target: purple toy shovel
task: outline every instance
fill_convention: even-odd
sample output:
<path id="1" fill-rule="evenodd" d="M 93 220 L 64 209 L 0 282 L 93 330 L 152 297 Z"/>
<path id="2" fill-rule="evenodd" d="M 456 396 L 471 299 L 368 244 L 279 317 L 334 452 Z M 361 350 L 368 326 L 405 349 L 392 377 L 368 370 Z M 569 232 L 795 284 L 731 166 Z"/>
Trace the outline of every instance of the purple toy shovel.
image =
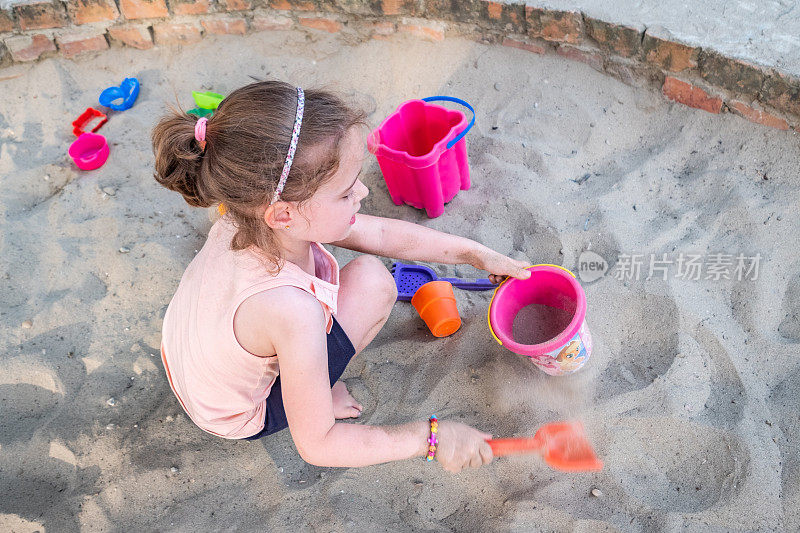
<path id="1" fill-rule="evenodd" d="M 393 275 L 398 291 L 398 301 L 410 301 L 413 296 L 419 287 L 429 282 L 438 280 L 450 282 L 453 287 L 459 288 L 465 290 L 492 290 L 498 287 L 486 278 L 474 280 L 469 280 L 457 278 L 439 278 L 431 268 L 421 265 L 413 265 L 396 262 L 392 266 L 390 270 Z"/>

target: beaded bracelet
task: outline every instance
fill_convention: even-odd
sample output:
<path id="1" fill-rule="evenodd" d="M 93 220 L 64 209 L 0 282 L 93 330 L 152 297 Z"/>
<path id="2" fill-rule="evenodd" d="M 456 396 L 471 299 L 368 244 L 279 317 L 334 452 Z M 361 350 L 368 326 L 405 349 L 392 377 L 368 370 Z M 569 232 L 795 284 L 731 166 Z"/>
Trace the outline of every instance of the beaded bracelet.
<path id="1" fill-rule="evenodd" d="M 438 442 L 437 438 L 438 426 L 438 418 L 434 415 L 429 418 L 430 424 L 430 435 L 427 441 L 429 444 L 429 450 L 426 459 L 428 462 L 432 461 L 435 457 Z"/>

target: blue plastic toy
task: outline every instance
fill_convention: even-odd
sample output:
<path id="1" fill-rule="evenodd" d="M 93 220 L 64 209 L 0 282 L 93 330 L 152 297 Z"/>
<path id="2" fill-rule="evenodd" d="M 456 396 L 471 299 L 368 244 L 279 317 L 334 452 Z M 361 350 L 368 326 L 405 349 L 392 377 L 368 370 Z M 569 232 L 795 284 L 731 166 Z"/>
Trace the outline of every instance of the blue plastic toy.
<path id="1" fill-rule="evenodd" d="M 129 109 L 133 105 L 139 94 L 140 86 L 138 79 L 134 78 L 125 78 L 119 86 L 115 86 L 109 87 L 102 92 L 99 98 L 100 104 L 117 111 L 121 111 Z M 121 103 L 113 103 L 121 99 Z"/>
<path id="2" fill-rule="evenodd" d="M 413 265 L 396 262 L 392 266 L 390 270 L 394 278 L 398 291 L 398 301 L 410 301 L 413 296 L 420 287 L 428 282 L 440 280 L 450 282 L 453 287 L 459 288 L 465 290 L 492 290 L 498 287 L 487 278 L 470 280 L 458 278 L 439 278 L 433 270 L 428 267 L 421 265 Z"/>

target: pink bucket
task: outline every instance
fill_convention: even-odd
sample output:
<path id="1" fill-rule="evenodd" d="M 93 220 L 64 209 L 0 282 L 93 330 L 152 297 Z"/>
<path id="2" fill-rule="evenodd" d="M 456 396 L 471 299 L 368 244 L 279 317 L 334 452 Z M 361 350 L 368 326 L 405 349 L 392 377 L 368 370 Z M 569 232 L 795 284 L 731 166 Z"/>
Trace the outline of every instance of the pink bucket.
<path id="1" fill-rule="evenodd" d="M 425 209 L 429 218 L 439 217 L 444 212 L 444 204 L 452 200 L 460 190 L 467 190 L 470 186 L 469 169 L 464 136 L 475 123 L 474 111 L 468 102 L 443 95 L 405 102 L 368 136 L 368 150 L 376 155 L 390 195 L 396 205 L 407 204 L 420 209 Z M 427 102 L 435 100 L 452 101 L 468 107 L 474 114 L 469 124 L 464 113 Z"/>
<path id="2" fill-rule="evenodd" d="M 490 304 L 488 318 L 491 332 L 497 342 L 513 352 L 530 357 L 531 361 L 547 374 L 562 375 L 574 372 L 581 368 L 590 357 L 593 345 L 592 337 L 585 322 L 587 306 L 584 291 L 571 272 L 557 265 L 538 265 L 528 268 L 532 275 L 524 281 L 510 277 L 497 288 Z M 523 344 L 514 338 L 515 319 L 520 311 L 531 304 L 537 304 L 544 308 L 550 308 L 568 318 L 569 322 L 560 333 L 542 342 L 534 344 Z"/>
<path id="3" fill-rule="evenodd" d="M 76 165 L 82 170 L 93 170 L 99 168 L 107 161 L 110 149 L 108 144 L 104 136 L 92 133 L 82 133 L 70 146 L 68 153 L 73 159 Z"/>

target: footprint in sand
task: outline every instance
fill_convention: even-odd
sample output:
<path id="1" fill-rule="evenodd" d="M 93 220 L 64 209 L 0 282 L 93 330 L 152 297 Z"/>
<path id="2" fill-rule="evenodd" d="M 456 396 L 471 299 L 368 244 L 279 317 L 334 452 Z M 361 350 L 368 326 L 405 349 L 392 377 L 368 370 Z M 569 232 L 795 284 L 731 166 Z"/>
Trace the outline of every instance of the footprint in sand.
<path id="1" fill-rule="evenodd" d="M 800 367 L 797 367 L 775 386 L 769 394 L 768 399 L 775 420 L 770 420 L 767 424 L 777 424 L 779 431 L 775 431 L 777 445 L 780 451 L 782 468 L 781 473 L 781 496 L 786 522 L 784 526 L 787 530 L 800 531 L 800 472 L 800 456 L 798 445 L 800 441 L 800 394 Z"/>
<path id="2" fill-rule="evenodd" d="M 50 417 L 63 397 L 60 393 L 48 390 L 40 386 L 29 383 L 7 383 L 0 385 L 0 408 L 3 414 L 0 418 L 0 444 L 7 445 L 13 442 L 29 440 L 33 435 Z M 36 379 L 36 371 L 24 379 Z"/>
<path id="3" fill-rule="evenodd" d="M 654 509 L 669 511 L 697 512 L 734 499 L 746 478 L 750 460 L 748 452 L 737 437 L 731 433 L 678 418 L 622 418 L 607 421 L 607 430 L 602 448 L 608 475 L 618 483 L 626 499 Z"/>
<path id="4" fill-rule="evenodd" d="M 607 365 L 599 375 L 597 387 L 597 399 L 601 401 L 620 394 L 646 387 L 669 369 L 677 353 L 679 320 L 677 307 L 674 299 L 646 292 L 643 288 L 631 286 L 629 291 L 619 291 L 616 283 L 610 282 L 596 285 L 592 290 L 593 302 L 603 302 L 591 309 L 590 323 L 593 331 L 605 340 Z"/>
<path id="5" fill-rule="evenodd" d="M 494 249 L 499 250 L 512 256 L 514 251 L 521 253 L 536 263 L 552 263 L 561 264 L 563 244 L 556 230 L 537 215 L 535 206 L 527 205 L 520 201 L 508 198 L 501 200 L 504 208 L 497 206 L 491 211 L 486 210 L 485 199 L 477 200 L 470 198 L 463 201 L 447 218 L 446 226 L 459 228 L 457 234 L 481 242 L 491 242 Z M 496 234 L 498 226 L 506 228 L 500 235 Z"/>
<path id="6" fill-rule="evenodd" d="M 523 143 L 530 147 L 536 147 L 547 155 L 557 155 L 563 157 L 573 157 L 588 141 L 592 132 L 590 116 L 579 103 L 567 98 L 562 98 L 558 103 L 546 102 L 534 107 L 541 98 L 533 97 L 526 91 L 497 104 L 495 109 L 488 112 L 485 120 L 497 128 L 493 132 L 512 142 Z"/>
<path id="7" fill-rule="evenodd" d="M 64 397 L 64 386 L 60 378 L 44 364 L 37 361 L 36 356 L 20 355 L 20 356 L 3 360 L 0 366 L 0 427 L 0 442 L 3 446 L 22 441 L 27 441 L 55 415 L 58 406 Z"/>

